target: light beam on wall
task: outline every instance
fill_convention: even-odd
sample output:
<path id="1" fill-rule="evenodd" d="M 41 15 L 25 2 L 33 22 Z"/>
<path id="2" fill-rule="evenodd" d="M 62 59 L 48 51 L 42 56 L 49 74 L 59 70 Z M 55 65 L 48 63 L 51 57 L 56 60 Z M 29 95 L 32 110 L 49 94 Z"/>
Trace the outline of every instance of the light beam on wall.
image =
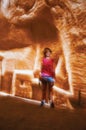
<path id="1" fill-rule="evenodd" d="M 2 0 L 1 3 L 1 10 L 4 16 L 7 17 L 10 15 L 8 11 L 9 1 L 10 0 Z"/>
<path id="2" fill-rule="evenodd" d="M 9 96 L 10 94 L 4 92 L 0 92 L 0 95 L 3 96 Z"/>
<path id="3" fill-rule="evenodd" d="M 53 88 L 56 92 L 64 95 L 73 96 L 73 93 L 69 91 L 66 91 L 56 86 L 53 86 Z"/>
<path id="4" fill-rule="evenodd" d="M 40 101 L 30 99 L 24 98 L 17 96 L 13 96 L 13 95 L 2 92 L 0 92 L 1 97 L 2 96 L 6 96 L 13 97 L 17 99 L 23 100 L 25 102 L 35 105 L 40 105 Z M 45 107 L 48 108 L 49 108 L 49 104 L 47 103 L 45 103 Z"/>
<path id="5" fill-rule="evenodd" d="M 38 65 L 40 53 L 40 45 L 38 44 L 36 49 L 36 53 L 34 66 L 34 70 L 38 69 Z"/>
<path id="6" fill-rule="evenodd" d="M 66 30 L 64 28 L 64 31 L 61 31 L 60 34 L 62 42 L 63 49 L 64 51 L 63 50 L 65 57 L 65 61 L 66 69 L 68 74 L 68 78 L 70 90 L 71 93 L 75 93 L 73 92 L 72 79 L 72 75 L 70 61 L 70 57 L 71 53 L 70 55 L 71 51 L 70 47 L 69 44 L 70 46 L 70 41 Z"/>

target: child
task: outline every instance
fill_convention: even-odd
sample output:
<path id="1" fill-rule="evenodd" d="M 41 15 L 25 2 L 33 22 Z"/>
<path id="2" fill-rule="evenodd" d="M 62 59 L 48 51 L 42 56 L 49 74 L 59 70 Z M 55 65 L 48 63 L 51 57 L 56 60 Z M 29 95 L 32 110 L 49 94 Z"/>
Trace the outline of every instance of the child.
<path id="1" fill-rule="evenodd" d="M 40 79 L 42 82 L 42 98 L 41 105 L 42 107 L 45 103 L 46 97 L 47 86 L 48 84 L 49 95 L 50 107 L 54 108 L 52 107 L 54 107 L 53 98 L 53 90 L 52 90 L 54 83 L 55 79 L 54 81 L 55 75 L 54 62 L 52 58 L 51 59 L 51 54 L 52 52 L 50 48 L 45 48 L 43 53 L 44 55 L 43 59 L 42 59 L 41 74 Z"/>

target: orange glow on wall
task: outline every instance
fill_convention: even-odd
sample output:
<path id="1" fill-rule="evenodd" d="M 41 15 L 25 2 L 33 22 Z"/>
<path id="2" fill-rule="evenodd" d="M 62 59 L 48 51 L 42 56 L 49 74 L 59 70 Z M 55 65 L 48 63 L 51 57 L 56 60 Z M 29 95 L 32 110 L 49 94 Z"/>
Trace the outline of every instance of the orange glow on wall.
<path id="1" fill-rule="evenodd" d="M 80 90 L 86 94 L 86 37 L 85 39 L 86 31 L 85 33 L 86 27 L 86 22 L 85 18 L 86 10 L 86 2 L 83 0 L 77 3 L 77 1 L 71 0 L 64 1 L 64 0 L 59 1 L 39 0 L 17 0 L 19 1 L 13 0 L 0 0 L 0 57 L 0 90 L 9 94 L 16 95 L 27 98 L 33 98 L 39 100 L 41 99 L 41 87 L 39 84 L 39 77 L 41 65 L 41 61 L 43 50 L 46 46 L 47 47 L 51 48 L 52 52 L 52 56 L 55 61 L 55 72 L 56 76 L 54 90 L 59 96 L 60 93 L 63 97 L 65 94 L 67 98 L 71 96 L 75 98 Z M 38 95 L 35 94 L 38 92 Z"/>

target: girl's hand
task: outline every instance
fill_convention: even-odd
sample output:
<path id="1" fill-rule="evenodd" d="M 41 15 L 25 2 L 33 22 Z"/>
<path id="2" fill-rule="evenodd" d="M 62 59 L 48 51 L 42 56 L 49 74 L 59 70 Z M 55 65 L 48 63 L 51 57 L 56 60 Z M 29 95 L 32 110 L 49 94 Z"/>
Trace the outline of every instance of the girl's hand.
<path id="1" fill-rule="evenodd" d="M 39 78 L 40 76 L 40 70 L 34 70 L 34 72 L 33 73 L 35 78 Z"/>

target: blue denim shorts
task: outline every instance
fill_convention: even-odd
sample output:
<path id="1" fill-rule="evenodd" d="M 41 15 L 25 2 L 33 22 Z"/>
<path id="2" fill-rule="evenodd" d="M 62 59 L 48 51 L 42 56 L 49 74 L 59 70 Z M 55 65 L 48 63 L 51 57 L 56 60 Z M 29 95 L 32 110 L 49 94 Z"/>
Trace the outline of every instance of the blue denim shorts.
<path id="1" fill-rule="evenodd" d="M 55 82 L 55 79 L 49 76 L 42 76 L 42 78 L 46 81 L 53 83 Z"/>

